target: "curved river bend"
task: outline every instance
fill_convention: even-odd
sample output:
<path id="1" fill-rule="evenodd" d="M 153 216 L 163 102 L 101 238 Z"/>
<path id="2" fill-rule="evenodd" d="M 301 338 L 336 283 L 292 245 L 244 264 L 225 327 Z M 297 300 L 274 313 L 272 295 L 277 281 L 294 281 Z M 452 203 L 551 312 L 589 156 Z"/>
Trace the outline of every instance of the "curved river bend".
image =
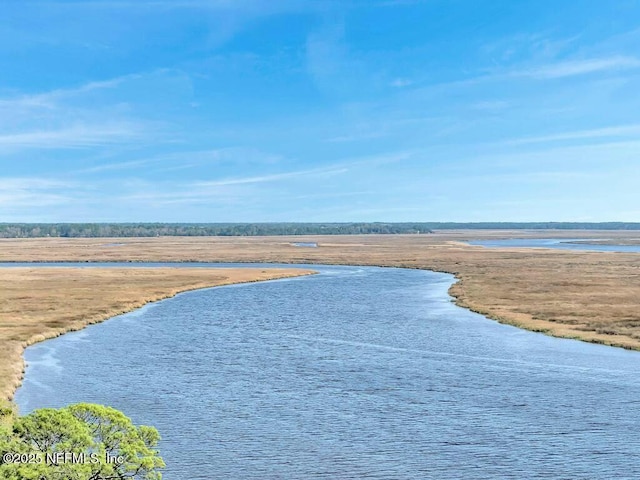
<path id="1" fill-rule="evenodd" d="M 447 293 L 452 276 L 418 270 L 312 266 L 322 273 L 311 277 L 215 288 L 185 293 L 95 326 L 29 347 L 26 352 L 28 366 L 25 381 L 16 398 L 23 414 L 35 408 L 86 401 L 107 404 L 126 412 L 137 423 L 157 426 L 162 436 L 161 452 L 167 464 L 166 480 L 257 479 L 432 479 L 543 478 L 599 479 L 640 477 L 640 353 L 544 336 L 497 323 L 451 304 Z"/>

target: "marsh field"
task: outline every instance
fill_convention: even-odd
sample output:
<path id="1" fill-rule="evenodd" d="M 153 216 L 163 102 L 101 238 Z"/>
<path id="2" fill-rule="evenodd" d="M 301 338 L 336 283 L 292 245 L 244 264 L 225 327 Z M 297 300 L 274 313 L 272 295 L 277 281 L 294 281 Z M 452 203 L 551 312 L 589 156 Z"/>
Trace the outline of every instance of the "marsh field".
<path id="1" fill-rule="evenodd" d="M 0 240 L 0 262 L 233 262 L 364 265 L 414 268 L 452 273 L 460 280 L 449 289 L 458 304 L 501 322 L 552 335 L 632 349 L 640 349 L 640 254 L 521 248 L 487 248 L 465 244 L 469 239 L 537 238 L 606 239 L 611 243 L 632 244 L 638 241 L 639 233 L 630 231 L 490 231 L 467 230 L 418 235 L 396 235 L 261 237 L 172 237 L 103 239 L 57 238 Z M 3 356 L 0 372 L 0 394 L 9 397 L 19 381 L 22 369 L 20 355 L 24 345 L 99 321 L 182 291 L 229 283 L 252 281 L 309 273 L 305 271 L 162 269 L 138 268 L 44 269 L 23 267 L 4 267 L 0 271 L 0 307 L 3 319 L 0 334 Z M 306 248 L 293 245 L 300 243 L 317 243 L 318 248 Z"/>

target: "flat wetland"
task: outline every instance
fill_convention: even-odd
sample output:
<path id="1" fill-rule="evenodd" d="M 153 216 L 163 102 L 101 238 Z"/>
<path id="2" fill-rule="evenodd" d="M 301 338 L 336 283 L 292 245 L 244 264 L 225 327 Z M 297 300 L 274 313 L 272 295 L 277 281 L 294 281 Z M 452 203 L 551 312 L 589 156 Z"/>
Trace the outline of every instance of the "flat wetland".
<path id="1" fill-rule="evenodd" d="M 72 238 L 0 239 L 0 262 L 226 262 L 366 265 L 414 268 L 452 273 L 460 280 L 449 289 L 458 304 L 504 323 L 556 336 L 640 350 L 640 253 L 596 252 L 522 248 L 488 248 L 467 245 L 465 241 L 475 239 L 524 238 L 607 239 L 612 243 L 636 242 L 638 231 L 522 231 L 457 230 L 418 235 L 283 236 L 271 237 L 176 237 L 97 239 Z M 14 390 L 22 372 L 21 351 L 28 343 L 94 322 L 185 290 L 221 284 L 299 274 L 299 270 L 277 273 L 259 270 L 254 277 L 239 280 L 234 273 L 207 269 L 117 269 L 3 268 L 0 272 L 0 309 L 2 316 L 0 344 L 3 357 L 0 369 L 0 393 L 6 397 Z M 318 248 L 302 248 L 293 243 L 317 243 Z"/>

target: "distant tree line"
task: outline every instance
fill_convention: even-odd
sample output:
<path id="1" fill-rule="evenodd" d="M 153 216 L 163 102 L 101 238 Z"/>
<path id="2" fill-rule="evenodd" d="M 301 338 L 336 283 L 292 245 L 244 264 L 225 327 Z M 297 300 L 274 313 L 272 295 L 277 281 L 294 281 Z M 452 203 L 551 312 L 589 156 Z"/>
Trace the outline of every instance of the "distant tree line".
<path id="1" fill-rule="evenodd" d="M 0 238 L 70 237 L 74 238 L 118 237 L 192 236 L 245 236 L 278 235 L 304 235 L 325 234 L 332 235 L 355 234 L 411 234 L 430 233 L 429 229 L 418 223 L 248 223 L 244 224 L 236 223 L 198 224 L 126 223 L 109 224 L 95 223 L 61 223 L 57 224 L 0 224 Z"/>
<path id="2" fill-rule="evenodd" d="M 555 229 L 560 230 L 640 230 L 640 223 L 630 222 L 472 222 L 468 223 L 458 222 L 429 222 L 417 224 L 430 229 L 451 230 L 465 229 L 508 230 L 528 229 L 535 230 L 551 230 Z"/>
<path id="3" fill-rule="evenodd" d="M 624 222 L 479 222 L 467 223 L 445 222 L 440 222 L 436 223 L 426 223 L 431 229 L 450 229 L 454 230 L 459 229 L 514 230 L 524 229 L 537 230 L 636 230 L 640 230 L 640 223 Z"/>
<path id="4" fill-rule="evenodd" d="M 70 237 L 79 238 L 104 237 L 144 237 L 167 236 L 236 236 L 305 235 L 385 234 L 420 234 L 431 233 L 435 230 L 478 229 L 528 229 L 589 230 L 640 230 L 640 223 L 611 222 L 599 223 L 569 222 L 539 222 L 533 223 L 491 222 L 467 223 L 445 222 L 423 222 L 401 223 L 361 222 L 359 223 L 210 223 L 206 224 L 168 223 L 67 223 L 45 224 L 10 223 L 0 224 L 0 238 Z"/>

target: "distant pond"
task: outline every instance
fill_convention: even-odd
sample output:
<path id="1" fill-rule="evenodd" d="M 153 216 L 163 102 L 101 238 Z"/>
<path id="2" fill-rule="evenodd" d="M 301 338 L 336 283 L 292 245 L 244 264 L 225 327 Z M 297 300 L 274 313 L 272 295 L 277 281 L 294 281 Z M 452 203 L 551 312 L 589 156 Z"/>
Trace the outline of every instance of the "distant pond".
<path id="1" fill-rule="evenodd" d="M 589 241 L 584 239 L 501 239 L 497 240 L 474 240 L 466 242 L 471 245 L 490 247 L 500 247 L 504 248 L 511 247 L 515 247 L 519 248 L 524 247 L 547 248 L 570 250 L 599 251 L 618 252 L 640 252 L 640 245 L 603 245 L 583 243 L 575 243 Z"/>

